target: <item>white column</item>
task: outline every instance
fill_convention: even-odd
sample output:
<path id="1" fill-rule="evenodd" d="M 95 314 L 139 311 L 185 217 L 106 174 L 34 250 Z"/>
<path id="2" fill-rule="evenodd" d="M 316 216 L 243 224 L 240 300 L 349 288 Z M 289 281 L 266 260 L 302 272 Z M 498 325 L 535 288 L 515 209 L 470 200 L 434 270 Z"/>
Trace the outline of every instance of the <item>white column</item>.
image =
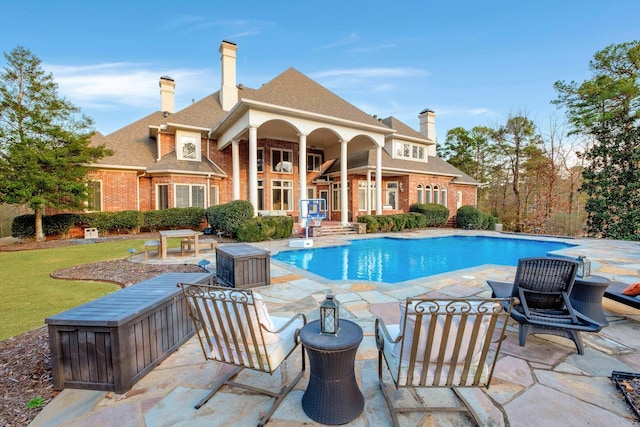
<path id="1" fill-rule="evenodd" d="M 372 204 L 370 186 L 371 188 L 371 171 L 367 169 L 367 173 L 366 194 L 365 198 L 366 208 L 366 213 L 367 215 L 371 215 L 371 206 Z"/>
<path id="2" fill-rule="evenodd" d="M 233 139 L 232 144 L 232 163 L 233 185 L 233 200 L 240 200 L 240 168 L 239 149 L 239 145 L 237 141 Z"/>
<path id="3" fill-rule="evenodd" d="M 257 163 L 257 127 L 253 126 L 249 126 L 249 200 L 252 204 L 254 208 L 254 212 L 257 216 L 258 200 L 258 194 Z"/>
<path id="4" fill-rule="evenodd" d="M 307 163 L 307 158 L 306 154 L 307 148 L 307 140 L 306 142 L 307 134 L 298 134 L 299 138 L 299 179 L 300 183 L 299 190 L 299 200 L 307 199 L 307 187 L 306 183 Z"/>
<path id="5" fill-rule="evenodd" d="M 376 215 L 382 215 L 382 176 L 382 147 L 377 145 L 376 150 L 376 169 L 375 173 L 376 187 Z"/>
<path id="6" fill-rule="evenodd" d="M 347 173 L 347 141 L 340 140 L 341 148 L 340 161 L 341 169 L 340 167 L 341 187 L 341 225 L 348 225 L 348 196 Z"/>

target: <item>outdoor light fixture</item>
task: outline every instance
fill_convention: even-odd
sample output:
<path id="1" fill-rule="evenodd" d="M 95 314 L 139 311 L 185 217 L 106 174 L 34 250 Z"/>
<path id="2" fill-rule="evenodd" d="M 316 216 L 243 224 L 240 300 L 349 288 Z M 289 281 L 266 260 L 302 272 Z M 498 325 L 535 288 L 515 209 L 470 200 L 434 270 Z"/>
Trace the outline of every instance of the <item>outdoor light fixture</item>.
<path id="1" fill-rule="evenodd" d="M 590 276 L 591 266 L 591 262 L 584 255 L 580 255 L 577 260 L 579 264 L 578 266 L 577 275 L 579 277 L 588 277 Z"/>
<path id="2" fill-rule="evenodd" d="M 128 250 L 129 254 L 129 261 L 131 258 L 137 251 L 135 248 L 131 248 Z"/>
<path id="3" fill-rule="evenodd" d="M 338 301 L 334 299 L 334 295 L 327 295 L 325 299 L 320 306 L 320 330 L 322 335 L 330 335 L 337 336 L 339 331 L 339 305 Z"/>

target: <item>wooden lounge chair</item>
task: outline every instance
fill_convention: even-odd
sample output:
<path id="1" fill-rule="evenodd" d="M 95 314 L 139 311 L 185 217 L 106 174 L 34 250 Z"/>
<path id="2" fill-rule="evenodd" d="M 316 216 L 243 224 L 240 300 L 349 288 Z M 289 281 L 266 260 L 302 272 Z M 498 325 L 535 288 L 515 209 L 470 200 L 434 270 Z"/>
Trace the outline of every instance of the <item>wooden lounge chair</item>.
<path id="1" fill-rule="evenodd" d="M 527 335 L 536 333 L 551 334 L 569 338 L 575 343 L 578 353 L 582 355 L 584 351 L 584 346 L 579 332 L 597 332 L 603 327 L 599 323 L 583 315 L 573 308 L 569 296 L 575 280 L 578 263 L 572 260 L 559 258 L 546 257 L 520 258 L 518 265 L 514 282 L 505 282 L 487 281 L 495 297 L 514 297 L 519 299 L 520 304 L 514 306 L 510 316 L 519 323 L 519 345 L 524 347 Z"/>
<path id="2" fill-rule="evenodd" d="M 236 366 L 231 372 L 219 381 L 217 386 L 195 406 L 196 410 L 202 406 L 224 385 L 238 387 L 270 396 L 275 398 L 275 402 L 259 421 L 258 426 L 266 424 L 279 405 L 304 374 L 305 368 L 305 359 L 304 350 L 301 345 L 301 371 L 290 383 L 277 392 L 234 381 L 234 377 L 244 368 L 271 374 L 275 372 L 283 361 L 289 357 L 298 345 L 298 330 L 307 323 L 304 314 L 298 314 L 290 319 L 270 316 L 261 296 L 253 291 L 205 285 L 180 284 L 188 303 L 189 313 L 198 332 L 198 336 L 205 358 Z"/>
<path id="3" fill-rule="evenodd" d="M 477 425 L 485 424 L 457 388 L 464 387 L 489 387 L 502 342 L 504 338 L 511 305 L 511 299 L 462 299 L 440 300 L 422 298 L 408 299 L 401 307 L 400 325 L 387 325 L 380 319 L 376 319 L 375 329 L 378 352 L 378 378 L 395 426 L 399 425 L 398 414 L 404 412 L 420 412 L 439 411 L 468 413 Z M 383 381 L 383 358 L 396 388 L 450 388 L 464 405 L 460 406 L 430 407 L 424 404 L 408 407 L 394 407 L 391 392 Z"/>

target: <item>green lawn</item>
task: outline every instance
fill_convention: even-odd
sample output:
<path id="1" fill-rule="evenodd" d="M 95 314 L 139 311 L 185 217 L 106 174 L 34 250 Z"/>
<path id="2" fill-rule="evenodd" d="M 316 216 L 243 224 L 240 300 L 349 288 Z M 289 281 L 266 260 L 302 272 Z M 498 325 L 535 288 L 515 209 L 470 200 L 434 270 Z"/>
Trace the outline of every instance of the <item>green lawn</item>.
<path id="1" fill-rule="evenodd" d="M 92 262 L 129 257 L 128 249 L 133 247 L 139 251 L 143 250 L 144 240 L 120 240 L 98 243 L 77 244 L 58 248 L 9 252 L 0 252 L 0 341 L 44 325 L 44 319 L 49 316 L 79 305 L 120 289 L 118 285 L 97 282 L 60 280 L 51 278 L 50 273 L 63 268 Z"/>

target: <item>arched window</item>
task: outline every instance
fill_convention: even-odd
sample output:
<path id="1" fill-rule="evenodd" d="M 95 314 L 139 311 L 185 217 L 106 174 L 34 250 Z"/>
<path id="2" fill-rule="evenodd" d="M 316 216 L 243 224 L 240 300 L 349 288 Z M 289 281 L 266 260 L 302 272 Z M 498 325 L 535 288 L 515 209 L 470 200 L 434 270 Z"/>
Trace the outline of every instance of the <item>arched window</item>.
<path id="1" fill-rule="evenodd" d="M 441 204 L 446 207 L 447 207 L 447 187 L 445 186 L 443 186 L 441 190 Z"/>
<path id="2" fill-rule="evenodd" d="M 420 204 L 424 203 L 424 189 L 422 184 L 418 184 L 417 189 L 417 203 L 421 203 Z"/>
<path id="3" fill-rule="evenodd" d="M 431 203 L 432 201 L 432 191 L 431 186 L 427 185 L 425 188 L 425 203 Z"/>
<path id="4" fill-rule="evenodd" d="M 433 203 L 439 204 L 438 203 L 440 202 L 439 195 L 439 188 L 438 186 L 434 186 L 433 189 Z"/>

